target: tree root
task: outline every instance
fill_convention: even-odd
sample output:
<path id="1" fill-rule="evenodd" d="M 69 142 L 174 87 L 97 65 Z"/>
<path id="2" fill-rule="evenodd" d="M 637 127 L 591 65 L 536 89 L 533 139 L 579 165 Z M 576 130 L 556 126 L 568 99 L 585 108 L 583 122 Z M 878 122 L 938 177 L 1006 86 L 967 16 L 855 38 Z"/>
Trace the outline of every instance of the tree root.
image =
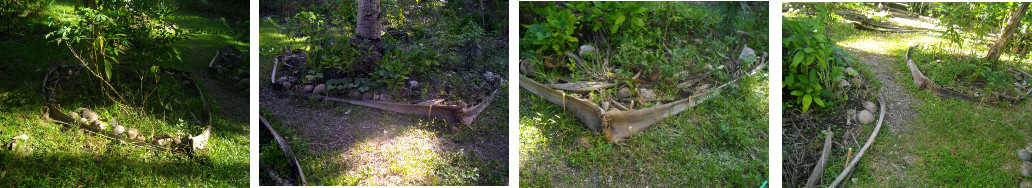
<path id="1" fill-rule="evenodd" d="M 299 180 L 302 186 L 306 186 L 308 185 L 304 174 L 301 168 L 299 163 L 286 140 L 281 137 L 271 126 L 264 117 L 260 117 L 260 121 L 263 126 L 261 127 L 265 130 L 269 131 L 274 138 L 278 146 L 286 157 L 290 157 L 288 162 L 291 167 L 290 170 L 295 174 L 291 174 L 295 179 Z M 273 173 L 272 170 L 268 172 Z"/>

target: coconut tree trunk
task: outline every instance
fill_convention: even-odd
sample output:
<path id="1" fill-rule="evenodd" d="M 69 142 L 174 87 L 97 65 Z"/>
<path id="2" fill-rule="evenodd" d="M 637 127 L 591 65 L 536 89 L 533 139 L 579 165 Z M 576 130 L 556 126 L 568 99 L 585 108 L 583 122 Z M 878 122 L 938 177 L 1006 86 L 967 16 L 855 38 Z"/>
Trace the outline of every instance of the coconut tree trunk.
<path id="1" fill-rule="evenodd" d="M 379 0 L 360 0 L 358 4 L 357 24 L 356 33 L 360 38 L 377 40 L 380 39 L 382 28 L 380 20 L 380 4 Z"/>
<path id="2" fill-rule="evenodd" d="M 1020 25 L 1020 21 L 1025 14 L 1029 5 L 1029 2 L 1023 2 L 1018 6 L 1017 10 L 1011 11 L 1011 17 L 1007 25 L 1001 32 L 1001 36 L 996 40 L 986 56 L 985 61 L 997 61 L 1003 52 L 1007 42 L 1012 35 L 1016 28 Z"/>

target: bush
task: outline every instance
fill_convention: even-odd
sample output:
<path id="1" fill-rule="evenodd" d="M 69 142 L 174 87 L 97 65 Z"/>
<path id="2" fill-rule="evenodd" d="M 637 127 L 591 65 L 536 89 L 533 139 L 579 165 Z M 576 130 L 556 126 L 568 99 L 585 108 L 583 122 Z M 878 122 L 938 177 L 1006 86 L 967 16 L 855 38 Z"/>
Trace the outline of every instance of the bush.
<path id="1" fill-rule="evenodd" d="M 839 81 L 845 78 L 844 68 L 850 59 L 847 54 L 840 49 L 825 35 L 824 22 L 828 18 L 827 11 L 822 11 L 816 19 L 790 20 L 783 20 L 787 36 L 783 42 L 783 48 L 785 55 L 783 59 L 783 70 L 784 80 L 782 89 L 792 97 L 786 100 L 784 105 L 788 108 L 795 108 L 805 112 L 811 109 L 812 104 L 822 107 L 833 106 L 833 102 L 828 100 L 837 98 L 831 91 Z"/>

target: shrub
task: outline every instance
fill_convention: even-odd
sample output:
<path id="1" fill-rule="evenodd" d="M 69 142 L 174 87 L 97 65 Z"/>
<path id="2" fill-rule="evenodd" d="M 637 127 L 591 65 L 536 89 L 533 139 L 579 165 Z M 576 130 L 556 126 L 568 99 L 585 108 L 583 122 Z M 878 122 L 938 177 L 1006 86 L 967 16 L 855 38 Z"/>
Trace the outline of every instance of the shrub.
<path id="1" fill-rule="evenodd" d="M 782 87 L 784 91 L 790 94 L 791 98 L 786 100 L 784 105 L 789 108 L 796 108 L 804 112 L 810 111 L 812 104 L 822 107 L 832 106 L 830 99 L 836 98 L 831 91 L 837 82 L 844 79 L 844 67 L 849 59 L 847 54 L 837 47 L 824 33 L 824 22 L 828 17 L 826 11 L 822 11 L 816 19 L 790 20 L 784 20 L 786 33 L 789 37 L 784 38 L 783 45 L 784 52 L 783 67 L 784 82 Z"/>

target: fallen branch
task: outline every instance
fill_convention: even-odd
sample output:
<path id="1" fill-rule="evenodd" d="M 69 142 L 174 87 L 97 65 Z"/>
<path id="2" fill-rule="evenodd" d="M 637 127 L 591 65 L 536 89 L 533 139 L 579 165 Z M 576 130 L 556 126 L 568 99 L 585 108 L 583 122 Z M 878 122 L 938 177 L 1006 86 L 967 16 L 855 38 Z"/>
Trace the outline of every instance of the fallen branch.
<path id="1" fill-rule="evenodd" d="M 830 156 L 832 139 L 833 135 L 829 126 L 825 133 L 826 137 L 823 147 L 822 154 L 810 175 L 805 186 L 806 188 L 810 188 L 815 187 L 820 180 L 823 179 L 824 170 Z"/>
<path id="2" fill-rule="evenodd" d="M 289 157 L 289 162 L 292 167 L 289 169 L 293 172 L 296 179 L 300 180 L 302 186 L 306 186 L 308 185 L 304 174 L 297 159 L 295 158 L 294 154 L 290 148 L 289 144 L 274 130 L 264 117 L 260 117 L 261 124 L 262 124 L 264 129 L 268 130 L 274 138 L 278 146 L 282 150 L 283 154 Z"/>
<path id="3" fill-rule="evenodd" d="M 861 149 L 851 161 L 847 167 L 839 174 L 835 180 L 829 187 L 834 188 L 838 186 L 851 172 L 854 167 L 859 163 L 859 161 L 867 150 L 870 148 L 879 132 L 883 122 L 886 111 L 886 103 L 883 96 L 879 94 L 878 101 L 880 105 L 879 113 L 879 118 L 875 128 L 872 133 L 869 139 Z"/>
<path id="4" fill-rule="evenodd" d="M 726 87 L 738 81 L 741 76 L 707 92 L 698 93 L 690 97 L 667 104 L 659 105 L 644 109 L 624 111 L 618 110 L 605 111 L 595 104 L 588 101 L 567 95 L 560 91 L 549 88 L 520 74 L 520 86 L 534 94 L 543 97 L 548 101 L 569 110 L 591 130 L 595 132 L 601 131 L 608 142 L 617 143 L 645 129 L 669 116 L 677 114 L 697 105 L 712 97 L 716 96 Z M 766 66 L 767 62 L 760 62 L 748 75 L 754 74 Z"/>
<path id="5" fill-rule="evenodd" d="M 933 93 L 941 97 L 953 98 L 970 101 L 971 102 L 980 103 L 980 101 L 972 97 L 959 93 L 959 92 L 936 85 L 933 81 L 922 73 L 912 58 L 912 54 L 910 52 L 916 45 L 909 48 L 906 53 L 906 62 L 909 69 L 913 78 L 913 82 L 915 86 L 918 90 L 922 90 L 926 88 Z"/>
<path id="6" fill-rule="evenodd" d="M 585 93 L 598 90 L 609 88 L 614 86 L 616 84 L 604 82 L 594 82 L 586 81 L 584 82 L 575 82 L 555 84 L 548 84 L 547 86 L 551 88 L 561 90 L 579 93 Z"/>

